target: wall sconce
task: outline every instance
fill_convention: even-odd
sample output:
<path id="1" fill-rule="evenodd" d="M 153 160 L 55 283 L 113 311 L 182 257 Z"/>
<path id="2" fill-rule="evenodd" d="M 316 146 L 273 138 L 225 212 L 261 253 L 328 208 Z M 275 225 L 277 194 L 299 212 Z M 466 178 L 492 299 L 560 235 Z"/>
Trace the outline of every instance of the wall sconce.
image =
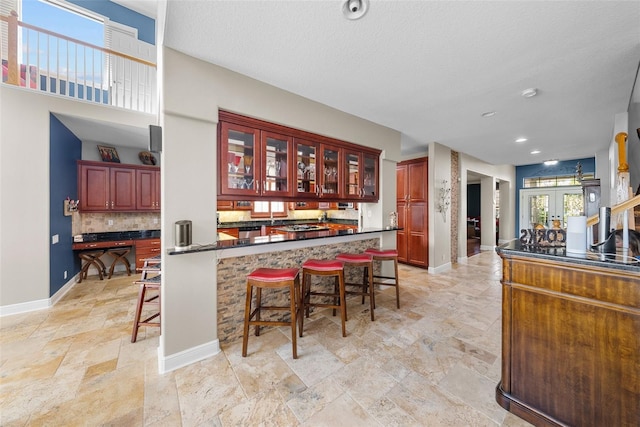
<path id="1" fill-rule="evenodd" d="M 441 186 L 438 190 L 438 199 L 436 208 L 438 212 L 442 213 L 443 219 L 446 223 L 446 217 L 448 209 L 451 203 L 451 188 L 448 183 L 446 179 L 441 180 Z"/>
<path id="2" fill-rule="evenodd" d="M 64 216 L 71 216 L 73 212 L 77 212 L 78 210 L 79 200 L 71 200 L 68 196 L 64 201 L 64 208 L 63 210 Z"/>

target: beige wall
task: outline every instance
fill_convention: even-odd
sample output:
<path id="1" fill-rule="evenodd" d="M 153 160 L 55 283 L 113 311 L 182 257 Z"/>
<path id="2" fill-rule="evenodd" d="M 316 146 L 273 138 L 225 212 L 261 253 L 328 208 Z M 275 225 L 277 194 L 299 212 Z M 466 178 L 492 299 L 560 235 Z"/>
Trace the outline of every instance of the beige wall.
<path id="1" fill-rule="evenodd" d="M 162 53 L 163 99 L 161 122 L 164 132 L 164 149 L 162 156 L 163 210 L 162 214 L 163 230 L 172 230 L 175 221 L 185 219 L 193 220 L 193 241 L 200 243 L 212 242 L 215 236 L 216 188 L 217 173 L 216 156 L 216 128 L 219 108 L 308 131 L 384 150 L 387 158 L 398 159 L 400 155 L 400 136 L 398 132 L 328 107 L 230 71 L 165 48 Z M 161 339 L 160 359 L 170 360 L 183 352 L 203 346 L 211 350 L 216 347 L 216 252 L 169 256 L 163 262 L 163 333 Z M 384 214 L 395 209 L 395 170 L 391 187 L 383 178 L 380 204 L 370 206 L 362 212 L 369 223 L 382 225 Z M 164 232 L 163 250 L 173 246 L 173 238 L 170 232 Z M 382 167 L 382 173 L 389 174 L 389 168 Z"/>
<path id="2" fill-rule="evenodd" d="M 61 113 L 98 120 L 115 122 L 145 128 L 156 120 L 154 116 L 124 111 L 110 107 L 72 100 L 6 85 L 0 85 L 0 307 L 37 302 L 46 304 L 49 297 L 49 145 L 50 113 Z"/>

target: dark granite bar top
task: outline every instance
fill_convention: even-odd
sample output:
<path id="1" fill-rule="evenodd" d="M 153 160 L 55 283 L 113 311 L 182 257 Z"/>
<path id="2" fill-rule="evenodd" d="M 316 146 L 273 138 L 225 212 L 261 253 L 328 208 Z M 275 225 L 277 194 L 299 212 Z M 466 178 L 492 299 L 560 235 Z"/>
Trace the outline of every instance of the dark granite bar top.
<path id="1" fill-rule="evenodd" d="M 82 240 L 78 240 L 74 237 L 74 243 L 89 242 L 98 242 L 122 240 L 132 240 L 152 238 L 161 238 L 161 230 L 138 230 L 136 231 L 103 232 L 101 233 L 86 233 L 82 234 Z"/>
<path id="2" fill-rule="evenodd" d="M 294 232 L 283 233 L 237 239 L 229 236 L 222 232 L 218 233 L 218 237 L 216 242 L 210 244 L 198 245 L 193 245 L 184 249 L 168 249 L 168 255 L 175 255 L 200 252 L 253 246 L 305 240 L 320 239 L 344 236 L 350 236 L 402 230 L 398 228 L 391 229 L 375 228 L 364 228 L 366 229 L 334 230 L 330 229 L 318 231 Z"/>
<path id="3" fill-rule="evenodd" d="M 256 226 L 284 226 L 308 224 L 316 224 L 320 225 L 327 224 L 359 225 L 357 220 L 341 219 L 331 218 L 324 221 L 319 221 L 311 219 L 301 219 L 297 220 L 281 219 L 275 219 L 272 221 L 268 219 L 264 220 L 230 222 L 223 222 L 218 225 L 218 229 L 231 228 L 238 228 Z"/>
<path id="4" fill-rule="evenodd" d="M 564 247 L 525 245 L 518 240 L 514 240 L 496 248 L 497 253 L 509 256 L 521 256 L 544 259 L 554 261 L 585 265 L 597 267 L 630 271 L 640 273 L 640 260 L 635 258 L 618 254 L 602 254 L 594 252 L 588 252 L 583 255 L 567 254 Z"/>

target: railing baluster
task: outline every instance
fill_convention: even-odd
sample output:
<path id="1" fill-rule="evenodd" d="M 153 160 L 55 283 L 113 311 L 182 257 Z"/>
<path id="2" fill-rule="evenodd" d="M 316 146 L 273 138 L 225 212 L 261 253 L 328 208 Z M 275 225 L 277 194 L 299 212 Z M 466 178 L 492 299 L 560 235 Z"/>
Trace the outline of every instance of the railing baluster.
<path id="1" fill-rule="evenodd" d="M 0 27 L 7 29 L 7 51 L 0 45 L 0 54 L 8 59 L 9 75 L 6 83 L 92 102 L 109 104 L 123 108 L 144 112 L 151 112 L 155 111 L 156 75 L 155 64 L 127 55 L 40 28 L 17 20 L 17 13 L 12 12 L 10 16 L 0 15 Z M 17 52 L 18 38 L 19 34 L 24 39 L 23 53 Z M 100 73 L 96 73 L 96 66 L 100 66 Z M 88 58 L 87 47 L 92 55 Z M 51 40 L 55 36 L 55 45 Z M 87 69 L 91 69 L 90 78 Z M 19 26 L 23 31 L 19 33 Z"/>

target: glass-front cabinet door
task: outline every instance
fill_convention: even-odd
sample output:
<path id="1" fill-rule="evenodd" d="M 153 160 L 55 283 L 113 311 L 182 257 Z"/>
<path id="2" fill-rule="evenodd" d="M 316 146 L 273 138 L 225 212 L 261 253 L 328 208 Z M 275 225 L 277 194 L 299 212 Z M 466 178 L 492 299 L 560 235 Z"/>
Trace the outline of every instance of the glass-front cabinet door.
<path id="1" fill-rule="evenodd" d="M 278 134 L 262 131 L 261 138 L 263 150 L 262 175 L 261 194 L 272 196 L 289 196 L 292 194 L 291 189 L 291 173 L 289 172 L 292 166 L 292 138 Z"/>
<path id="2" fill-rule="evenodd" d="M 221 127 L 219 161 L 221 194 L 237 194 L 254 195 L 259 192 L 258 182 L 256 181 L 260 176 L 254 165 L 260 165 L 260 152 L 258 148 L 259 138 L 259 130 L 229 123 L 221 123 Z"/>
<path id="3" fill-rule="evenodd" d="M 318 144 L 309 141 L 299 140 L 295 141 L 296 162 L 295 166 L 296 186 L 296 196 L 304 196 L 315 197 L 319 195 L 319 188 L 317 184 L 317 178 L 316 174 L 317 166 L 316 161 L 319 150 Z"/>
<path id="4" fill-rule="evenodd" d="M 320 197 L 337 198 L 341 196 L 341 176 L 340 163 L 341 157 L 339 148 L 325 145 L 321 145 L 321 150 L 321 184 Z"/>
<path id="5" fill-rule="evenodd" d="M 362 198 L 362 191 L 361 154 L 349 151 L 345 151 L 345 181 L 344 179 L 345 186 L 344 197 L 350 199 Z"/>
<path id="6" fill-rule="evenodd" d="M 377 201 L 379 197 L 378 193 L 379 189 L 378 167 L 379 161 L 379 155 L 376 155 L 367 153 L 363 153 L 362 191 L 362 195 L 363 199 L 368 200 Z"/>

